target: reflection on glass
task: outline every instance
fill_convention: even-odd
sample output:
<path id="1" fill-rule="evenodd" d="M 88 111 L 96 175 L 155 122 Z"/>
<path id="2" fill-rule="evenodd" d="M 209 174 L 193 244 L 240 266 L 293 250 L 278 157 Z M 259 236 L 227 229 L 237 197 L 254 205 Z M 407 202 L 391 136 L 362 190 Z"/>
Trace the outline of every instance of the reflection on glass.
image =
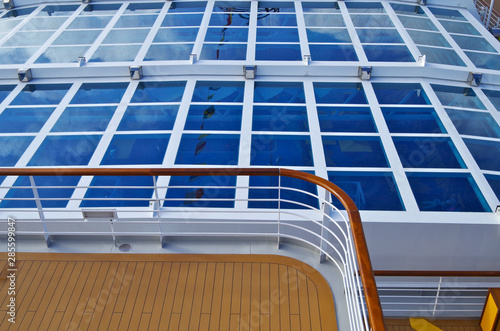
<path id="1" fill-rule="evenodd" d="M 391 133 L 447 133 L 437 114 L 433 108 L 412 108 L 404 107 L 406 108 L 392 107 L 383 107 L 382 110 L 386 123 Z"/>
<path id="2" fill-rule="evenodd" d="M 244 82 L 224 82 L 216 81 L 212 82 L 208 81 L 198 81 L 196 84 L 193 95 L 192 102 L 243 102 Z"/>
<path id="3" fill-rule="evenodd" d="M 135 29 L 133 30 L 127 29 L 123 30 L 111 30 L 106 37 L 103 42 L 103 44 L 134 43 L 142 43 L 147 36 L 150 30 L 148 29 Z"/>
<path id="4" fill-rule="evenodd" d="M 145 105 L 143 106 L 129 106 L 124 114 L 117 130 L 120 131 L 149 130 L 172 130 L 178 110 L 178 105 Z"/>
<path id="5" fill-rule="evenodd" d="M 288 106 L 254 106 L 253 112 L 252 129 L 254 131 L 290 131 L 307 132 L 309 131 L 307 113 L 306 107 Z"/>
<path id="6" fill-rule="evenodd" d="M 51 130 L 53 132 L 67 132 L 98 131 L 104 131 L 108 125 L 109 122 L 114 114 L 116 107 L 67 107 Z"/>
<path id="7" fill-rule="evenodd" d="M 11 46 L 38 46 L 43 45 L 48 38 L 53 34 L 53 31 L 42 32 L 35 31 L 30 32 L 18 32 L 15 34 L 4 43 L 3 43 L 2 47 Z"/>
<path id="8" fill-rule="evenodd" d="M 11 103 L 11 105 L 25 105 L 48 104 L 59 104 L 59 103 L 71 86 L 70 84 L 27 84 Z"/>
<path id="9" fill-rule="evenodd" d="M 484 93 L 489 99 L 497 110 L 500 111 L 500 91 L 492 90 L 483 90 Z"/>
<path id="10" fill-rule="evenodd" d="M 447 9 L 441 8 L 429 7 L 429 10 L 433 13 L 435 17 L 439 18 L 455 20 L 459 20 L 466 21 L 467 19 L 457 10 Z"/>
<path id="11" fill-rule="evenodd" d="M 213 10 L 213 12 L 250 12 L 250 2 L 234 1 L 216 1 Z"/>
<path id="12" fill-rule="evenodd" d="M 135 58 L 141 47 L 141 45 L 122 45 L 118 46 L 100 46 L 92 56 L 89 60 L 89 62 L 109 62 L 134 61 Z"/>
<path id="13" fill-rule="evenodd" d="M 388 167 L 388 163 L 379 137 L 352 137 L 330 136 L 322 136 L 324 150 L 327 166 L 332 167 Z"/>
<path id="14" fill-rule="evenodd" d="M 257 19 L 257 26 L 297 26 L 297 23 L 295 14 L 267 14 L 265 15 L 259 15 Z"/>
<path id="15" fill-rule="evenodd" d="M 173 176 L 170 180 L 168 189 L 166 195 L 166 200 L 163 205 L 165 207 L 196 207 L 201 208 L 205 207 L 214 208 L 234 208 L 235 188 L 219 188 L 219 186 L 236 186 L 236 176 Z M 177 188 L 176 186 L 183 186 Z"/>
<path id="16" fill-rule="evenodd" d="M 294 28 L 257 28 L 257 42 L 299 42 L 299 38 L 298 29 Z"/>
<path id="17" fill-rule="evenodd" d="M 153 42 L 157 43 L 162 42 L 195 42 L 196 38 L 199 28 L 160 28 L 157 33 L 153 41 Z"/>
<path id="18" fill-rule="evenodd" d="M 32 17 L 20 30 L 34 30 L 38 31 L 43 30 L 57 30 L 67 19 L 67 17 Z"/>
<path id="19" fill-rule="evenodd" d="M 215 14 L 215 13 L 211 15 L 211 17 L 209 23 L 210 26 L 247 26 L 249 25 L 250 15 L 248 14 L 236 14 L 231 13 L 227 14 Z"/>
<path id="20" fill-rule="evenodd" d="M 121 16 L 114 26 L 114 28 L 122 28 L 143 27 L 150 27 L 155 23 L 157 16 L 158 15 L 132 15 L 128 16 Z"/>
<path id="21" fill-rule="evenodd" d="M 47 5 L 36 15 L 39 16 L 47 16 L 51 17 L 58 16 L 71 16 L 72 13 L 77 9 L 78 9 L 78 6 L 74 5 Z"/>
<path id="22" fill-rule="evenodd" d="M 302 82 L 256 82 L 254 90 L 254 102 L 282 103 L 305 103 L 305 98 L 303 84 Z"/>
<path id="23" fill-rule="evenodd" d="M 465 64 L 459 56 L 454 50 L 450 49 L 443 49 L 430 47 L 418 46 L 419 51 L 426 56 L 426 61 L 430 63 L 434 63 L 452 65 L 465 66 Z"/>
<path id="24" fill-rule="evenodd" d="M 248 28 L 208 28 L 205 37 L 205 42 L 247 42 L 248 38 Z"/>
<path id="25" fill-rule="evenodd" d="M 6 108 L 0 115 L 0 133 L 11 133 L 34 132 L 38 132 L 43 126 L 52 113 L 55 108 L 44 108 L 38 107 L 36 108 Z"/>
<path id="26" fill-rule="evenodd" d="M 92 180 L 90 187 L 86 192 L 84 199 L 93 199 L 102 198 L 107 200 L 85 200 L 81 202 L 80 207 L 149 207 L 149 201 L 153 196 L 153 178 L 144 176 L 95 176 Z M 117 186 L 128 186 L 132 188 L 117 188 Z M 127 198 L 132 200 L 122 200 Z M 105 188 L 97 188 L 99 187 L 107 187 Z M 145 199 L 143 200 L 136 200 L 138 199 Z"/>
<path id="27" fill-rule="evenodd" d="M 194 44 L 177 44 L 155 45 L 153 44 L 149 49 L 144 59 L 146 61 L 151 61 L 174 60 L 189 60 L 190 55 L 192 51 Z"/>
<path id="28" fill-rule="evenodd" d="M 476 67 L 481 68 L 487 69 L 500 70 L 500 55 L 496 54 L 491 54 L 472 52 L 465 52 L 465 53 L 474 64 Z"/>
<path id="29" fill-rule="evenodd" d="M 102 30 L 84 30 L 82 31 L 65 31 L 51 44 L 56 45 L 69 45 L 88 44 L 92 44 L 98 37 Z"/>
<path id="30" fill-rule="evenodd" d="M 299 44 L 256 44 L 256 50 L 255 59 L 258 60 L 283 61 L 298 61 L 302 60 L 300 46 Z"/>
<path id="31" fill-rule="evenodd" d="M 117 134 L 113 138 L 100 164 L 103 165 L 122 165 L 145 164 L 161 164 L 163 161 L 170 136 L 170 134 Z"/>
<path id="32" fill-rule="evenodd" d="M 490 209 L 475 182 L 470 174 L 454 173 L 429 173 L 407 173 L 408 179 L 419 208 L 422 211 L 473 212 L 489 212 Z"/>
<path id="33" fill-rule="evenodd" d="M 234 165 L 238 164 L 239 143 L 240 139 L 239 135 L 229 134 L 183 134 L 181 140 L 175 162 L 175 164 L 196 165 Z"/>
<path id="34" fill-rule="evenodd" d="M 15 85 L 0 85 L 0 102 L 2 102 L 10 93 L 15 87 Z"/>
<path id="35" fill-rule="evenodd" d="M 302 2 L 302 7 L 304 12 L 312 12 L 331 13 L 340 13 L 340 9 L 337 2 Z"/>
<path id="36" fill-rule="evenodd" d="M 125 11 L 126 14 L 131 14 L 138 13 L 136 14 L 151 13 L 159 13 L 163 7 L 164 3 L 130 3 Z"/>
<path id="37" fill-rule="evenodd" d="M 280 179 L 276 176 L 251 176 L 250 181 L 249 197 L 248 208 L 295 209 L 301 209 L 318 208 L 318 200 L 313 196 L 317 196 L 317 189 L 316 185 L 306 181 L 294 178 L 284 177 Z M 287 201 L 292 201 L 296 203 L 285 202 Z M 278 187 L 282 188 L 278 191 Z M 296 190 L 305 191 L 300 192 Z M 304 193 L 309 192 L 310 194 Z"/>
<path id="38" fill-rule="evenodd" d="M 98 135 L 75 136 L 47 136 L 29 162 L 27 166 L 63 166 L 78 165 L 83 166 L 88 164 L 102 136 Z"/>
<path id="39" fill-rule="evenodd" d="M 394 10 L 397 14 L 413 15 L 420 16 L 427 16 L 420 6 L 410 5 L 399 4 L 391 3 L 391 5 Z"/>
<path id="40" fill-rule="evenodd" d="M 70 47 L 50 47 L 43 53 L 40 56 L 34 63 L 74 63 L 78 62 L 78 57 L 84 56 L 86 52 L 89 48 L 89 46 L 74 46 Z"/>
<path id="41" fill-rule="evenodd" d="M 32 136 L 0 136 L 0 146 L 2 146 L 2 151 L 0 154 L 0 166 L 5 167 L 11 167 L 15 166 L 17 162 L 22 155 L 30 144 L 34 137 Z"/>
<path id="42" fill-rule="evenodd" d="M 247 44 L 238 44 L 220 43 L 218 44 L 204 44 L 200 56 L 200 60 L 245 60 L 247 51 Z"/>
<path id="43" fill-rule="evenodd" d="M 407 168 L 466 168 L 466 167 L 458 152 L 454 146 L 450 138 L 440 138 L 436 137 L 432 138 L 395 137 L 394 137 L 393 140 L 403 166 Z"/>
<path id="44" fill-rule="evenodd" d="M 87 29 L 104 28 L 111 19 L 113 17 L 109 16 L 82 16 L 84 17 L 79 17 L 75 18 L 72 22 L 67 28 L 68 29 Z"/>
<path id="45" fill-rule="evenodd" d="M 485 177 L 496 195 L 499 200 L 500 200 L 500 176 L 485 174 Z"/>
<path id="46" fill-rule="evenodd" d="M 363 45 L 363 48 L 367 57 L 369 61 L 392 62 L 415 62 L 415 60 L 407 47 L 403 45 Z"/>
<path id="47" fill-rule="evenodd" d="M 431 104 L 431 103 L 422 87 L 419 83 L 373 83 L 372 85 L 375 91 L 375 93 L 380 104 Z"/>
<path id="48" fill-rule="evenodd" d="M 304 14 L 305 24 L 308 27 L 345 27 L 345 24 L 342 15 L 338 15 L 312 14 Z"/>
<path id="49" fill-rule="evenodd" d="M 362 43 L 404 43 L 401 37 L 396 29 L 356 29 L 359 38 Z"/>
<path id="50" fill-rule="evenodd" d="M 350 13 L 385 13 L 385 10 L 382 4 L 378 2 L 372 2 L 374 3 L 366 2 L 347 2 L 345 4 L 347 8 Z"/>
<path id="51" fill-rule="evenodd" d="M 263 1 L 259 1 L 258 4 L 258 11 L 261 12 L 269 12 L 273 13 L 284 12 L 293 12 L 295 11 L 293 2 L 279 2 Z"/>
<path id="52" fill-rule="evenodd" d="M 473 89 L 469 87 L 459 87 L 431 84 L 431 85 L 440 101 L 443 105 L 448 106 L 468 108 L 486 109 L 486 108 L 476 95 Z"/>
<path id="53" fill-rule="evenodd" d="M 321 42 L 344 43 L 351 43 L 351 39 L 347 30 L 348 29 L 341 29 L 319 28 L 306 28 L 308 40 L 310 42 Z"/>
<path id="54" fill-rule="evenodd" d="M 367 15 L 351 14 L 351 18 L 353 23 L 355 27 L 393 27 L 394 25 L 388 15 Z"/>
<path id="55" fill-rule="evenodd" d="M 67 188 L 67 186 L 76 186 L 80 179 L 80 177 L 72 176 L 33 176 L 37 190 L 37 193 L 43 208 L 65 208 L 74 191 L 74 188 Z M 0 208 L 37 208 L 34 198 L 33 191 L 29 177 L 24 176 L 20 176 L 13 185 L 15 188 L 9 190 L 4 200 L 0 204 Z M 33 199 L 31 200 L 7 200 L 9 199 Z M 45 199 L 66 199 L 64 200 L 43 200 Z M 29 188 L 16 188 L 21 186 Z M 57 188 L 57 186 L 64 187 L 66 188 Z"/>
<path id="56" fill-rule="evenodd" d="M 424 31 L 406 30 L 415 43 L 416 44 L 434 46 L 447 47 L 451 47 L 448 42 L 441 33 L 428 32 Z"/>
<path id="57" fill-rule="evenodd" d="M 38 49 L 38 47 L 30 47 L 28 48 L 0 48 L 0 64 L 22 64 L 26 62 Z"/>
<path id="58" fill-rule="evenodd" d="M 433 24 L 431 20 L 426 18 L 413 17 L 398 15 L 398 17 L 401 22 L 404 26 L 405 28 L 410 29 L 428 30 L 433 31 L 438 31 L 437 27 Z"/>
<path id="59" fill-rule="evenodd" d="M 152 82 L 140 82 L 131 100 L 132 103 L 155 102 L 180 102 L 183 94 L 186 83 L 186 81 L 158 82 L 150 81 Z"/>
<path id="60" fill-rule="evenodd" d="M 394 180 L 393 174 L 388 172 L 337 172 L 330 171 L 328 174 L 328 180 L 338 186 L 352 198 L 359 210 L 404 210 L 403 204 Z M 338 199 L 333 199 L 332 203 L 338 208 L 345 209 Z"/>
<path id="61" fill-rule="evenodd" d="M 368 103 L 361 83 L 321 83 L 315 82 L 314 84 L 313 82 L 316 101 L 316 103 L 349 104 L 366 104 Z"/>
<path id="62" fill-rule="evenodd" d="M 195 2 L 173 1 L 170 6 L 168 10 L 169 13 L 175 13 L 194 12 L 205 12 L 206 2 L 204 1 Z"/>
<path id="63" fill-rule="evenodd" d="M 184 129 L 185 130 L 215 130 L 238 131 L 241 129 L 242 106 L 200 105 L 191 105 L 189 111 Z"/>
<path id="64" fill-rule="evenodd" d="M 77 92 L 71 101 L 71 104 L 81 104 L 104 103 L 119 103 L 125 91 L 128 86 L 128 83 L 84 83 Z"/>
<path id="65" fill-rule="evenodd" d="M 377 132 L 370 108 L 366 107 L 317 107 L 320 126 L 322 132 Z"/>
<path id="66" fill-rule="evenodd" d="M 83 13 L 82 11 L 80 15 L 90 16 L 95 15 L 113 15 L 121 6 L 121 4 L 90 4 L 85 7 Z"/>
<path id="67" fill-rule="evenodd" d="M 314 166 L 311 146 L 310 137 L 308 136 L 271 135 L 258 134 L 260 135 L 252 135 L 251 156 L 250 160 L 251 165 L 278 166 Z"/>
<path id="68" fill-rule="evenodd" d="M 486 170 L 500 171 L 500 162 L 497 161 L 500 160 L 500 143 L 495 141 L 491 141 L 472 139 L 463 139 L 472 155 L 477 163 L 481 169 Z"/>
<path id="69" fill-rule="evenodd" d="M 351 45 L 310 45 L 311 60 L 316 61 L 359 61 L 355 51 L 354 47 Z"/>
<path id="70" fill-rule="evenodd" d="M 467 135 L 472 135 L 496 138 L 500 138 L 500 127 L 495 120 L 489 113 L 468 111 L 453 109 L 446 109 L 449 116 L 460 134 Z"/>
<path id="71" fill-rule="evenodd" d="M 496 52 L 496 50 L 486 39 L 478 37 L 467 36 L 457 35 L 451 35 L 455 41 L 462 49 L 466 49 L 476 51 L 492 52 Z"/>
<path id="72" fill-rule="evenodd" d="M 202 18 L 203 18 L 203 14 L 185 14 L 181 15 L 166 15 L 164 20 L 161 25 L 162 27 L 171 26 L 196 26 L 194 27 L 200 26 Z"/>
<path id="73" fill-rule="evenodd" d="M 448 21 L 440 20 L 440 22 L 447 31 L 451 33 L 465 34 L 474 35 L 478 35 L 479 37 L 480 33 L 469 23 L 464 23 L 460 22 Z"/>

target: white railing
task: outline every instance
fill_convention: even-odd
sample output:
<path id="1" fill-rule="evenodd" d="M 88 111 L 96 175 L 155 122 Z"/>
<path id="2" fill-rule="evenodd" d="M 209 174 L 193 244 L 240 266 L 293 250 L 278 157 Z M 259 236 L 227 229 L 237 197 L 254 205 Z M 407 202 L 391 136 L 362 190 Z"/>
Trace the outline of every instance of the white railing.
<path id="1" fill-rule="evenodd" d="M 483 24 L 487 29 L 492 28 L 500 28 L 500 17 L 498 13 L 491 7 L 489 3 L 487 3 L 483 0 L 474 0 L 475 5 L 480 17 L 481 21 Z M 500 1 L 500 0 L 496 0 L 496 1 Z"/>
<path id="2" fill-rule="evenodd" d="M 115 242 L 119 237 L 136 236 L 157 237 L 162 245 L 170 237 L 252 237 L 277 238 L 278 244 L 282 240 L 289 240 L 305 244 L 318 252 L 321 260 L 327 259 L 333 263 L 342 275 L 351 330 L 370 330 L 368 318 L 365 312 L 364 296 L 359 276 L 359 270 L 350 221 L 345 216 L 351 217 L 349 212 L 340 211 L 332 201 L 336 199 L 326 188 L 318 187 L 320 195 L 300 189 L 281 185 L 281 175 L 278 186 L 203 186 L 175 186 L 157 184 L 168 180 L 167 176 L 153 176 L 152 185 L 146 186 L 36 186 L 36 177 L 29 175 L 29 186 L 1 186 L 0 219 L 3 225 L 0 234 L 6 235 L 8 218 L 16 219 L 16 235 L 43 235 L 48 245 L 59 236 L 111 236 Z M 126 197 L 89 197 L 83 193 L 88 190 L 128 190 Z M 273 198 L 248 198 L 249 190 L 263 190 L 274 193 Z M 195 193 L 186 194 L 182 197 L 171 197 L 168 193 L 174 190 L 188 190 Z M 63 190 L 74 190 L 71 197 L 53 197 Z M 31 208 L 8 207 L 19 202 L 32 204 Z M 45 205 L 61 201 L 65 207 L 49 208 Z M 210 208 L 207 204 L 230 204 L 231 206 Z M 287 198 L 295 196 L 309 198 L 308 202 Z M 20 196 L 21 189 L 32 193 L 31 197 Z M 138 197 L 133 194 L 148 191 L 151 195 Z M 271 208 L 258 207 L 261 203 L 274 204 Z M 220 193 L 228 190 L 235 192 L 230 197 Z M 100 206 L 87 208 L 80 206 L 90 203 Z M 173 203 L 179 204 L 183 207 L 164 207 Z M 194 203 L 199 207 L 186 207 Z M 40 192 L 49 190 L 50 194 Z M 132 204 L 145 206 L 133 207 Z"/>

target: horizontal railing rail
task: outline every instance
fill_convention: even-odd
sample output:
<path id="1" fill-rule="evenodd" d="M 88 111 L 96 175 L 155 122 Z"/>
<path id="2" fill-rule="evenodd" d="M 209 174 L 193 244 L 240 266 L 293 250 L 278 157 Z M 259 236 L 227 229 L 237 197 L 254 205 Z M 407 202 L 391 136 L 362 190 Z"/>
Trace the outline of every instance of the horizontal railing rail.
<path id="1" fill-rule="evenodd" d="M 322 178 L 296 170 L 273 168 L 175 168 L 171 169 L 151 168 L 24 168 L 0 168 L 0 176 L 28 176 L 30 185 L 21 186 L 4 184 L 0 187 L 0 200 L 7 203 L 6 208 L 0 208 L 0 214 L 15 212 L 23 221 L 16 221 L 20 233 L 31 234 L 44 234 L 48 243 L 51 235 L 74 235 L 72 223 L 81 226 L 78 235 L 100 235 L 125 236 L 160 236 L 162 242 L 167 235 L 194 236 L 274 236 L 293 239 L 315 247 L 321 255 L 330 259 L 342 273 L 348 310 L 352 330 L 385 330 L 383 315 L 359 212 L 351 198 L 337 186 Z M 174 176 L 278 176 L 279 186 L 240 186 L 223 183 L 219 185 L 194 185 L 202 191 L 195 191 L 192 196 L 170 197 L 164 194 L 169 190 L 193 188 L 185 185 L 158 185 L 158 179 Z M 153 185 L 94 186 L 87 182 L 81 186 L 37 186 L 34 179 L 38 176 L 151 176 Z M 199 202 L 205 190 L 231 190 L 278 190 L 278 196 L 271 198 L 242 197 L 235 193 L 235 197 L 210 197 L 203 200 L 216 202 L 215 208 L 169 208 L 164 206 L 172 201 Z M 137 192 L 143 189 L 150 190 L 153 194 L 138 197 L 129 195 L 117 197 L 110 196 L 86 197 L 80 192 L 88 190 L 107 190 L 116 188 Z M 328 193 L 324 198 L 302 189 L 281 185 L 283 176 L 310 182 Z M 40 191 L 72 189 L 81 191 L 69 197 L 40 197 Z M 251 203 L 260 202 L 270 203 L 277 208 L 245 208 L 243 213 L 238 214 L 238 209 L 233 206 L 240 202 Z M 290 198 L 290 191 L 318 200 L 317 206 Z M 31 198 L 6 194 L 9 189 L 33 191 Z M 92 203 L 104 201 L 116 203 L 114 207 L 93 207 Z M 43 205 L 62 201 L 69 204 L 62 209 Z M 31 206 L 8 208 L 10 203 L 16 204 L 24 200 L 30 202 Z M 336 198 L 346 209 L 342 213 L 332 202 L 330 195 Z M 77 203 L 88 203 L 91 207 L 82 207 Z M 230 203 L 234 208 L 224 208 L 224 203 Z M 266 215 L 257 220 L 251 215 Z M 141 204 L 126 206 L 130 202 Z M 93 212 L 94 218 L 87 218 Z M 358 278 L 358 271 L 361 279 L 361 284 Z M 210 222 L 205 221 L 211 216 Z"/>

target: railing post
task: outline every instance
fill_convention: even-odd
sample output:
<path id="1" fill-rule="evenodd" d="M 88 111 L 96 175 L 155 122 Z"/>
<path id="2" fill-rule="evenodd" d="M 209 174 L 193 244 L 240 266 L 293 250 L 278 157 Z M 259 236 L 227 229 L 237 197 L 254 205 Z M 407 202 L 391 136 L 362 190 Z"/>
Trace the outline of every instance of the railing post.
<path id="1" fill-rule="evenodd" d="M 433 310 L 433 317 L 435 316 L 438 303 L 440 292 L 442 281 L 442 277 L 440 277 L 437 291 L 434 305 Z"/>
<path id="2" fill-rule="evenodd" d="M 153 216 L 155 211 L 157 215 L 157 216 L 160 244 L 163 249 L 163 239 L 161 227 L 161 221 L 160 208 L 161 204 L 160 202 L 157 184 L 156 176 L 152 176 L 153 180 L 154 190 L 154 195 L 155 201 L 153 207 Z"/>
<path id="3" fill-rule="evenodd" d="M 322 210 L 321 230 L 320 239 L 319 262 L 321 263 L 326 261 L 326 255 L 324 251 L 327 249 L 327 245 L 324 244 L 325 240 L 324 236 L 325 232 L 324 229 L 327 223 L 327 212 L 329 212 L 329 210 L 327 202 L 330 202 L 330 195 L 329 191 L 325 190 L 325 196 L 324 198 L 325 202 L 322 202 L 321 210 Z"/>
<path id="4" fill-rule="evenodd" d="M 44 237 L 47 247 L 51 246 L 50 245 L 50 236 L 48 233 L 48 231 L 45 220 L 45 216 L 43 210 L 43 209 L 39 196 L 33 176 L 29 176 L 29 178 L 33 193 L 35 201 L 36 206 L 37 208 L 44 233 Z"/>
<path id="5" fill-rule="evenodd" d="M 280 231 L 281 213 L 281 175 L 278 175 L 278 216 L 277 243 L 277 249 L 281 248 L 280 247 Z"/>

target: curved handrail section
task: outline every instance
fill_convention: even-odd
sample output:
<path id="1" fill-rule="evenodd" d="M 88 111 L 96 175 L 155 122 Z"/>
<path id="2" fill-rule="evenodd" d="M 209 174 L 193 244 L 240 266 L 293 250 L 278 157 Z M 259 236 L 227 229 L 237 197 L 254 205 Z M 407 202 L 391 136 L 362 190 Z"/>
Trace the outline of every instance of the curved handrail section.
<path id="1" fill-rule="evenodd" d="M 337 198 L 342 204 L 346 210 L 350 224 L 356 256 L 363 286 L 370 325 L 372 330 L 379 331 L 386 330 L 380 300 L 378 293 L 373 270 L 359 212 L 353 200 L 340 188 L 326 179 L 304 172 L 290 169 L 274 168 L 234 168 L 114 168 L 0 168 L 0 176 L 284 176 L 307 181 L 323 188 Z"/>

